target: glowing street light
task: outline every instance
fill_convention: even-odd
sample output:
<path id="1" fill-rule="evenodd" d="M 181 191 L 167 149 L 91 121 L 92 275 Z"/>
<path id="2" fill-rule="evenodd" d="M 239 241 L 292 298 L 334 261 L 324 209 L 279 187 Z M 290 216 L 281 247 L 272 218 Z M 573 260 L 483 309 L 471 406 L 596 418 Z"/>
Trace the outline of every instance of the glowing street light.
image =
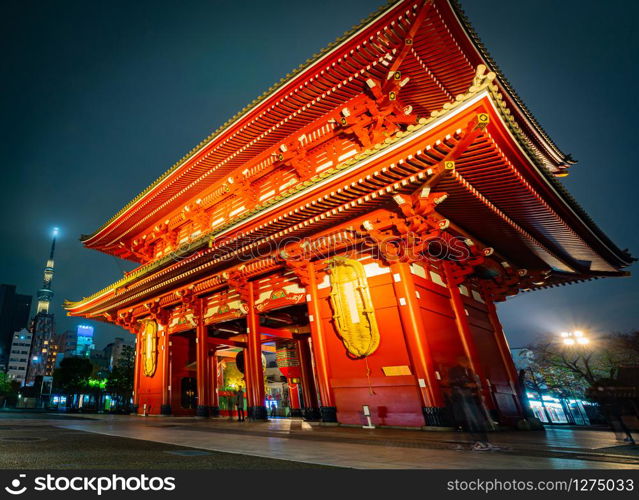
<path id="1" fill-rule="evenodd" d="M 585 345 L 589 344 L 589 340 L 582 331 L 577 330 L 572 332 L 563 332 L 559 335 L 562 337 L 563 344 L 570 346 L 579 345 Z"/>

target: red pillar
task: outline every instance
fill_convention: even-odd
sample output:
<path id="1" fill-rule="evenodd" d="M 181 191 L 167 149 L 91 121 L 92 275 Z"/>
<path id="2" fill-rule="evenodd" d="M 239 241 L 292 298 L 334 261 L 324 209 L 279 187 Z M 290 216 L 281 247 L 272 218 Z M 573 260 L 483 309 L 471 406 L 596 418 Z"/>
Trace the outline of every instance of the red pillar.
<path id="1" fill-rule="evenodd" d="M 255 307 L 254 283 L 250 281 L 247 283 L 248 291 L 247 338 L 248 337 L 245 372 L 249 372 L 249 377 L 247 382 L 248 408 L 248 415 L 250 419 L 257 420 L 267 420 L 267 412 L 264 404 L 265 396 L 264 377 L 262 361 L 261 342 L 261 337 L 259 333 L 259 314 Z"/>
<path id="2" fill-rule="evenodd" d="M 304 410 L 303 414 L 305 419 L 310 420 L 316 420 L 320 418 L 320 414 L 318 406 L 318 401 L 313 372 L 311 354 L 308 339 L 304 338 L 296 341 L 299 356 L 301 372 L 301 383 L 304 406 Z"/>
<path id="3" fill-rule="evenodd" d="M 525 416 L 525 411 L 522 404 L 523 387 L 520 387 L 518 373 L 513 361 L 511 351 L 501 324 L 497 315 L 495 304 L 488 296 L 485 292 L 483 295 L 487 309 L 489 320 L 493 329 L 495 338 L 509 381 L 509 383 L 513 392 L 516 405 L 521 416 Z"/>
<path id="4" fill-rule="evenodd" d="M 311 339 L 317 377 L 318 388 L 321 402 L 320 410 L 321 416 L 321 420 L 325 422 L 337 422 L 336 410 L 333 393 L 330 383 L 328 359 L 325 339 L 323 325 L 321 320 L 317 278 L 315 267 L 311 262 L 308 266 L 308 277 L 307 300 L 310 295 L 310 300 L 307 304 L 309 313 L 309 319 L 311 330 Z"/>
<path id="5" fill-rule="evenodd" d="M 135 357 L 134 380 L 133 403 L 133 407 L 134 413 L 139 413 L 140 395 L 139 396 L 140 386 L 140 371 L 143 370 L 142 363 L 142 342 L 143 344 L 142 333 L 143 329 L 136 333 L 135 348 Z"/>
<path id="6" fill-rule="evenodd" d="M 210 389 L 208 365 L 209 361 L 208 356 L 208 334 L 207 327 L 204 322 L 203 311 L 203 299 L 199 298 L 194 313 L 197 319 L 196 330 L 196 368 L 198 403 L 196 411 L 196 416 L 205 417 L 209 416 L 209 397 Z"/>
<path id="7" fill-rule="evenodd" d="M 299 389 L 299 384 L 293 383 L 288 383 L 289 395 L 289 401 L 291 413 L 297 413 L 299 417 L 300 404 Z M 298 412 L 294 412 L 295 409 Z"/>
<path id="8" fill-rule="evenodd" d="M 161 351 L 161 362 L 162 384 L 162 405 L 160 411 L 161 415 L 171 415 L 172 411 L 171 406 L 171 379 L 170 372 L 171 368 L 170 363 L 170 347 L 171 343 L 169 337 L 167 325 L 159 324 L 157 329 L 161 329 L 160 337 Z"/>
<path id="9" fill-rule="evenodd" d="M 390 265 L 393 284 L 397 300 L 404 335 L 415 374 L 418 380 L 418 387 L 423 408 L 434 407 L 440 408 L 444 406 L 444 402 L 440 386 L 436 376 L 429 346 L 426 337 L 426 333 L 421 314 L 419 301 L 416 295 L 416 290 L 414 280 L 410 270 L 410 264 L 403 262 L 395 262 Z M 432 423 L 427 420 L 427 424 Z"/>
<path id="10" fill-rule="evenodd" d="M 244 361 L 244 378 L 243 376 L 245 386 L 243 390 L 247 408 L 251 408 L 253 401 L 253 395 L 251 392 L 253 385 L 252 380 L 251 367 L 251 363 L 248 352 L 248 347 L 244 347 L 241 352 L 243 356 Z M 235 398 L 233 401 L 231 408 L 231 417 L 236 407 Z M 248 316 L 247 318 L 247 341 L 248 339 Z"/>
<path id="11" fill-rule="evenodd" d="M 209 413 L 211 417 L 215 417 L 219 416 L 219 408 L 218 385 L 218 360 L 216 354 L 216 348 L 209 348 L 209 369 L 210 389 L 209 404 L 210 406 Z"/>
<path id="12" fill-rule="evenodd" d="M 480 382 L 480 388 L 486 404 L 489 408 L 494 408 L 495 406 L 492 400 L 492 396 L 487 378 L 482 365 L 481 365 L 475 342 L 472 335 L 464 303 L 459 288 L 455 283 L 453 275 L 452 264 L 444 261 L 443 265 L 452 308 L 454 313 L 458 331 L 464 351 L 469 362 L 470 368 L 478 377 Z"/>

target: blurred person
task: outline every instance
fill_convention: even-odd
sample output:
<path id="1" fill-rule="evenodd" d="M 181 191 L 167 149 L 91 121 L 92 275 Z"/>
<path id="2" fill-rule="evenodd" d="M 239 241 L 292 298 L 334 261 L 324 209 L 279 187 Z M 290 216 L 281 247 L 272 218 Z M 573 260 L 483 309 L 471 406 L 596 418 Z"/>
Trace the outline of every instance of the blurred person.
<path id="1" fill-rule="evenodd" d="M 500 449 L 489 442 L 487 432 L 492 427 L 489 422 L 483 404 L 480 392 L 480 382 L 477 376 L 469 366 L 468 360 L 464 357 L 459 357 L 456 365 L 450 368 L 448 372 L 448 380 L 451 391 L 450 400 L 453 416 L 457 424 L 470 433 L 474 443 L 472 447 L 472 451 L 487 451 Z"/>
<path id="2" fill-rule="evenodd" d="M 236 392 L 236 403 L 238 414 L 238 421 L 242 421 L 241 422 L 245 421 L 244 406 L 244 395 L 241 387 L 240 386 Z"/>
<path id="3" fill-rule="evenodd" d="M 596 384 L 593 396 L 599 404 L 606 421 L 615 435 L 617 440 L 636 445 L 635 441 L 630 430 L 626 425 L 623 419 L 623 403 L 617 395 L 616 392 L 617 381 L 610 379 L 603 379 Z"/>

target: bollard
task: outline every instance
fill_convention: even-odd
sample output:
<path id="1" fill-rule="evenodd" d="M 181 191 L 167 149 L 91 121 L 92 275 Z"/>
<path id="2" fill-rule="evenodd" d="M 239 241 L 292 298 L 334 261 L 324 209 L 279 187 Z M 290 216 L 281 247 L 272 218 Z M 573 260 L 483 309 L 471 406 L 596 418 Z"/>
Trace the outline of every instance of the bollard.
<path id="1" fill-rule="evenodd" d="M 374 429 L 375 427 L 372 423 L 371 419 L 370 410 L 368 405 L 364 405 L 362 406 L 363 410 L 363 413 L 367 420 L 367 425 L 363 426 L 363 428 L 368 429 Z"/>

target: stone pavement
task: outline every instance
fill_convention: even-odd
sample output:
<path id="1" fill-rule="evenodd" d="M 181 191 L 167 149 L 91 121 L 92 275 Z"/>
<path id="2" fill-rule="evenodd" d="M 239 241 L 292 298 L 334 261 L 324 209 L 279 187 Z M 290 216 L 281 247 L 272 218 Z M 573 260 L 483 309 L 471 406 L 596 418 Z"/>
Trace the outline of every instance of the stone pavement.
<path id="1" fill-rule="evenodd" d="M 268 422 L 237 422 L 221 419 L 90 415 L 91 420 L 77 420 L 65 421 L 63 415 L 54 423 L 48 419 L 48 424 L 69 429 L 215 451 L 325 465 L 358 468 L 434 469 L 439 468 L 486 469 L 589 469 L 610 468 L 639 469 L 639 454 L 635 448 L 616 442 L 612 433 L 607 431 L 550 427 L 544 432 L 527 432 L 507 431 L 490 434 L 491 442 L 500 447 L 500 451 L 478 452 L 469 450 L 471 443 L 467 434 L 452 432 L 431 432 L 395 429 L 368 429 L 312 424 L 296 419 L 275 419 Z"/>
<path id="2" fill-rule="evenodd" d="M 141 440 L 55 427 L 41 419 L 39 424 L 31 422 L 27 425 L 0 425 L 0 474 L 3 469 L 16 470 L 89 470 L 93 469 L 120 470 L 132 469 L 145 471 L 156 470 L 176 471 L 181 470 L 212 470 L 227 469 L 292 471 L 319 467 L 314 464 L 197 449 Z"/>

